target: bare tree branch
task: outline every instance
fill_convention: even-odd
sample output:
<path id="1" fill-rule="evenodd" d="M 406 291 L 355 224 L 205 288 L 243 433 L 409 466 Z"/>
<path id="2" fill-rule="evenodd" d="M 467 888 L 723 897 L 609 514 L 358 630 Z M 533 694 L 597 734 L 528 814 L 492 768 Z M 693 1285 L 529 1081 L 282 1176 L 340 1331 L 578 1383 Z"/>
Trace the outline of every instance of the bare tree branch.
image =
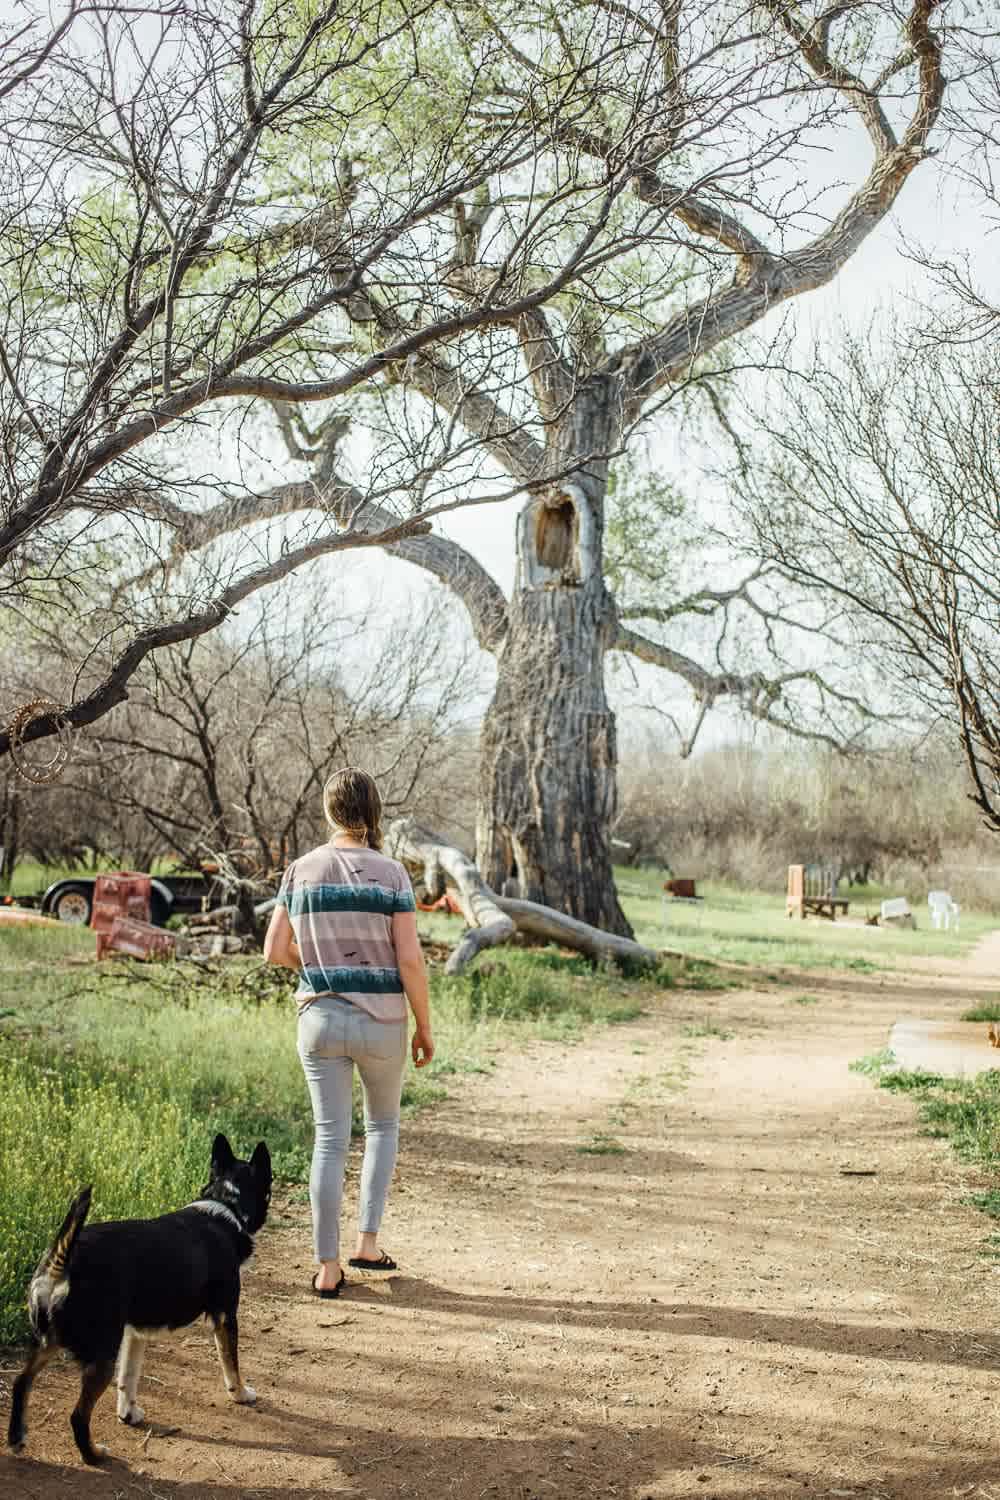
<path id="1" fill-rule="evenodd" d="M 399 523 L 387 530 L 366 535 L 337 532 L 323 536 L 244 576 L 237 582 L 224 589 L 204 608 L 180 620 L 150 626 L 138 633 L 117 659 L 103 681 L 83 699 L 69 706 L 56 718 L 50 715 L 36 718 L 22 734 L 23 743 L 29 743 L 57 732 L 61 723 L 76 729 L 91 724 L 128 698 L 127 684 L 145 658 L 155 650 L 200 636 L 218 627 L 232 612 L 237 605 L 259 590 L 279 581 L 316 558 L 359 547 L 390 545 L 424 529 L 427 523 L 415 520 Z M 0 732 L 0 756 L 10 750 L 9 734 L 4 730 Z"/>
<path id="2" fill-rule="evenodd" d="M 1000 435 L 996 391 L 1000 383 L 995 352 L 990 348 L 928 351 L 919 336 L 908 343 L 898 327 L 891 331 L 899 352 L 890 361 L 866 341 L 847 342 L 841 359 L 811 371 L 808 383 L 785 382 L 780 421 L 757 413 L 753 424 L 766 445 L 740 487 L 762 544 L 787 572 L 843 600 L 868 627 L 871 655 L 930 721 L 951 723 L 969 768 L 973 798 L 989 826 L 1000 831 L 1000 667 L 996 647 L 1000 617 Z"/>

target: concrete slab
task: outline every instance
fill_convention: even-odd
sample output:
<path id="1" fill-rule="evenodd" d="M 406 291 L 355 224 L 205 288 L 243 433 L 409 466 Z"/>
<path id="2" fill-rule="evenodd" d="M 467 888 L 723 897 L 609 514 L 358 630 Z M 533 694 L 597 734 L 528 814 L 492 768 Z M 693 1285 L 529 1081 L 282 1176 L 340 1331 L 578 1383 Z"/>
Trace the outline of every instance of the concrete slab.
<path id="1" fill-rule="evenodd" d="M 919 1069 L 952 1077 L 970 1077 L 989 1069 L 1000 1070 L 1000 1049 L 989 1045 L 989 1022 L 944 1022 L 905 1017 L 896 1022 L 891 1029 L 888 1045 L 900 1065 L 907 1069 Z"/>

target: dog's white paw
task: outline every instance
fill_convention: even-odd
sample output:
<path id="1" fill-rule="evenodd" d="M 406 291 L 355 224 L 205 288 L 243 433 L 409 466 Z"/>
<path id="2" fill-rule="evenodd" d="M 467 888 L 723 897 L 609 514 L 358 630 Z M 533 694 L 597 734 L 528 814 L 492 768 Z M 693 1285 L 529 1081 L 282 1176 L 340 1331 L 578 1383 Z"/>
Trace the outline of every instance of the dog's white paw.
<path id="1" fill-rule="evenodd" d="M 245 1384 L 239 1391 L 233 1394 L 233 1400 L 238 1404 L 244 1404 L 251 1405 L 257 1402 L 257 1392 L 251 1387 Z"/>
<path id="2" fill-rule="evenodd" d="M 23 1439 L 8 1445 L 9 1450 L 12 1454 L 17 1455 L 24 1454 L 26 1447 L 26 1441 Z"/>
<path id="3" fill-rule="evenodd" d="M 134 1403 L 120 1407 L 118 1413 L 119 1420 L 128 1425 L 137 1426 L 143 1423 L 145 1416 L 145 1410 Z"/>

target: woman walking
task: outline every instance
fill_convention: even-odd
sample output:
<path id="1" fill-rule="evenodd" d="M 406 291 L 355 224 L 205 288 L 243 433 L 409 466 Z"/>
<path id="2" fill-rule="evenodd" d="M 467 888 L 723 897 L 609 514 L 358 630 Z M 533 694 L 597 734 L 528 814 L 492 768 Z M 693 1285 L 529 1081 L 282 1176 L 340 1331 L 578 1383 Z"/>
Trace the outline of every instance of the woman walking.
<path id="1" fill-rule="evenodd" d="M 395 1262 L 378 1246 L 377 1239 L 397 1154 L 401 1089 L 406 1055 L 408 1000 L 416 1023 L 410 1051 L 418 1068 L 433 1058 L 427 979 L 416 926 L 415 901 L 405 868 L 381 853 L 381 798 L 373 778 L 349 766 L 331 776 L 324 789 L 324 808 L 332 839 L 292 862 L 286 870 L 264 944 L 265 959 L 298 971 L 298 1049 L 309 1090 L 316 1127 L 310 1182 L 315 1254 L 321 1266 L 312 1283 L 314 1292 L 325 1299 L 338 1296 L 345 1281 L 339 1242 L 341 1200 L 351 1128 L 353 1069 L 356 1064 L 363 1086 L 365 1125 L 358 1236 L 350 1267 L 379 1271 L 396 1269 Z"/>

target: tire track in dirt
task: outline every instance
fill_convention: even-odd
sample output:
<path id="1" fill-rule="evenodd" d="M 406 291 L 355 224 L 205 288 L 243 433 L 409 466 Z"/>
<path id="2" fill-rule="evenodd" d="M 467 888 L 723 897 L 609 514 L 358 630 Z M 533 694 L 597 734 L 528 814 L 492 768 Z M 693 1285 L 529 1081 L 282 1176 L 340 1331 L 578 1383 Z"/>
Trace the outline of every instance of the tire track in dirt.
<path id="1" fill-rule="evenodd" d="M 916 972 L 864 979 L 808 976 L 813 1005 L 796 1005 L 803 981 L 736 993 L 667 996 L 637 1022 L 595 1033 L 574 1047 L 536 1044 L 525 1055 L 503 1054 L 493 1075 L 460 1083 L 449 1102 L 408 1126 L 385 1239 L 407 1274 L 354 1285 L 338 1303 L 309 1298 L 308 1211 L 293 1204 L 265 1230 L 245 1291 L 244 1365 L 262 1400 L 254 1412 L 226 1404 L 206 1334 L 196 1328 L 151 1350 L 144 1403 L 155 1423 L 152 1438 L 117 1426 L 107 1397 L 94 1425 L 119 1458 L 107 1473 L 78 1468 L 66 1421 L 74 1387 L 70 1371 L 46 1373 L 36 1386 L 29 1459 L 0 1458 L 0 1490 L 13 1500 L 74 1496 L 295 1500 L 338 1494 L 361 1500 L 622 1497 L 780 1497 L 805 1495 L 1000 1497 L 993 1264 L 978 1255 L 990 1225 L 962 1201 L 976 1180 L 943 1144 L 917 1136 L 913 1104 L 848 1071 L 848 1062 L 881 1046 L 900 1013 L 953 1017 L 992 976 L 979 954 L 965 974 Z M 685 1035 L 706 1023 L 733 1031 L 730 1040 Z M 842 1176 L 844 1166 L 876 1176 Z"/>

